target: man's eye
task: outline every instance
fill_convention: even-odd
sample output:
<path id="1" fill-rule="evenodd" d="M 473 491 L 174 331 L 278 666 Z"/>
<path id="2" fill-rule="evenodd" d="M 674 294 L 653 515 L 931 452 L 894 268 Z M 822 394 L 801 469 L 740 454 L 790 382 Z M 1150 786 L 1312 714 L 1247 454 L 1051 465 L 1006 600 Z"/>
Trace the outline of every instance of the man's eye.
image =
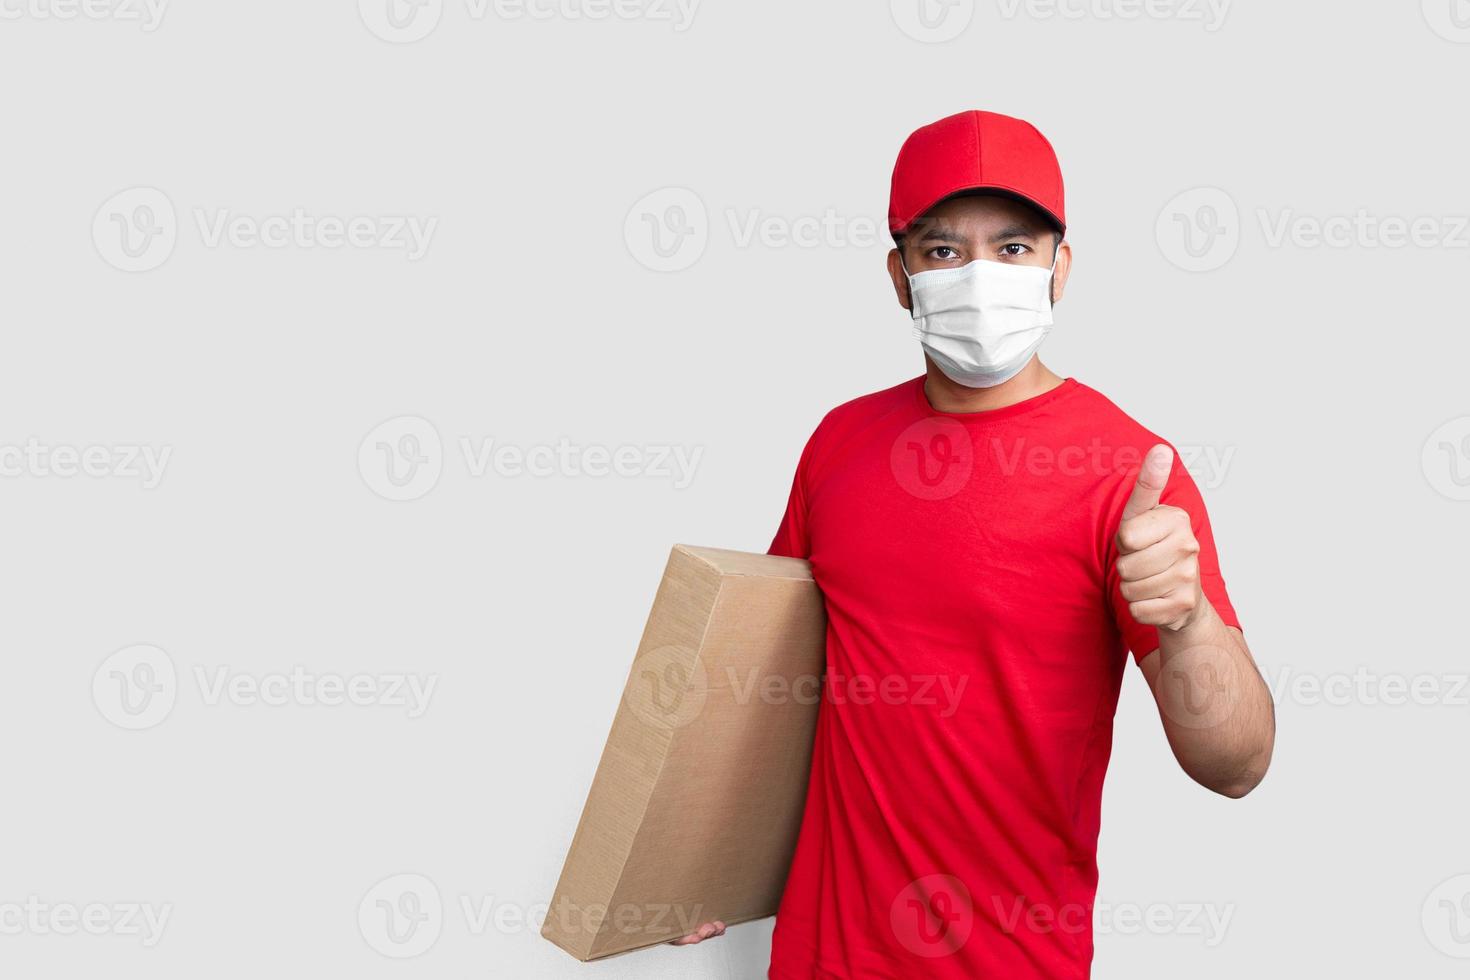
<path id="1" fill-rule="evenodd" d="M 944 246 L 934 248 L 930 253 L 933 258 L 943 261 L 947 261 L 955 258 L 959 255 L 956 250 L 950 247 Z"/>
<path id="2" fill-rule="evenodd" d="M 1020 243 L 1010 243 L 1002 247 L 1002 253 L 1009 256 L 1018 256 L 1023 255 L 1030 251 L 1029 247 Z"/>

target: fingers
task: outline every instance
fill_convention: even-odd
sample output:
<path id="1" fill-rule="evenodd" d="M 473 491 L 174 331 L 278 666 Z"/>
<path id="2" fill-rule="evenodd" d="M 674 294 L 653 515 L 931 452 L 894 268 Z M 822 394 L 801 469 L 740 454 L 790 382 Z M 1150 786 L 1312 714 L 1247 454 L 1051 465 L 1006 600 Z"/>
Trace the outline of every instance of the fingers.
<path id="1" fill-rule="evenodd" d="M 1158 506 L 1142 514 L 1124 521 L 1120 526 L 1117 537 L 1119 552 L 1124 555 L 1140 552 L 1153 546 L 1175 534 L 1192 533 L 1188 511 L 1168 506 Z"/>
<path id="2" fill-rule="evenodd" d="M 1171 568 L 1195 557 L 1199 551 L 1199 546 L 1191 531 L 1186 527 L 1170 529 L 1163 538 L 1141 549 L 1128 551 L 1120 545 L 1121 556 L 1117 561 L 1116 566 L 1119 579 L 1126 583 L 1138 582 L 1163 573 Z"/>
<path id="3" fill-rule="evenodd" d="M 1142 551 L 1118 559 L 1121 597 L 1127 602 L 1130 614 L 1139 624 L 1177 630 L 1189 624 L 1199 612 L 1203 604 L 1198 544 L 1191 533 L 1182 533 Z M 1157 569 L 1153 574 L 1140 574 Z"/>
<path id="4" fill-rule="evenodd" d="M 695 945 L 705 940 L 724 935 L 727 927 L 723 921 L 716 920 L 702 925 L 693 933 L 672 942 L 671 945 L 682 946 Z"/>
<path id="5" fill-rule="evenodd" d="M 1123 513 L 1116 539 L 1119 555 L 1116 565 L 1121 596 L 1129 605 L 1130 614 L 1139 624 L 1178 630 L 1191 623 L 1201 605 L 1199 545 L 1193 533 L 1189 513 L 1177 507 L 1160 505 L 1161 497 L 1175 457 L 1170 447 L 1160 444 L 1148 450 Z"/>
<path id="6" fill-rule="evenodd" d="M 1191 588 L 1199 575 L 1197 558 L 1191 557 L 1172 563 L 1159 573 L 1137 580 L 1126 580 L 1121 583 L 1120 590 L 1122 597 L 1131 603 L 1167 597 L 1177 590 Z"/>
<path id="7" fill-rule="evenodd" d="M 1198 607 L 1198 596 L 1189 592 L 1181 590 L 1168 596 L 1129 603 L 1129 611 L 1135 621 L 1142 625 L 1170 629 L 1179 629 L 1188 623 Z"/>
<path id="8" fill-rule="evenodd" d="M 1124 508 L 1122 519 L 1126 521 L 1139 516 L 1158 506 L 1173 463 L 1173 450 L 1166 445 L 1160 444 L 1151 448 L 1144 458 L 1136 483 Z"/>

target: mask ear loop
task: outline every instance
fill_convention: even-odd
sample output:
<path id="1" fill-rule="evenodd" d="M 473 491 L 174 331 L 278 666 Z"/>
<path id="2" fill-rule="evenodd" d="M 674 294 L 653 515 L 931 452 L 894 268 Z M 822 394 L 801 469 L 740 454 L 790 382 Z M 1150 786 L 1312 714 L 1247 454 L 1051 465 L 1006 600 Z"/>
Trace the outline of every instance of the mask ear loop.
<path id="1" fill-rule="evenodd" d="M 897 250 L 900 258 L 901 267 L 905 275 L 906 281 L 908 287 L 909 309 L 911 319 L 917 321 L 919 318 L 917 314 L 912 284 L 913 275 L 908 270 L 906 264 L 903 247 L 901 243 L 896 243 Z"/>
<path id="2" fill-rule="evenodd" d="M 1060 253 L 1060 247 L 1065 241 L 1064 234 L 1062 238 L 1058 238 L 1054 247 L 1054 254 L 1047 289 L 1047 302 L 1049 307 L 1054 309 L 1055 277 L 1055 272 L 1057 263 Z"/>

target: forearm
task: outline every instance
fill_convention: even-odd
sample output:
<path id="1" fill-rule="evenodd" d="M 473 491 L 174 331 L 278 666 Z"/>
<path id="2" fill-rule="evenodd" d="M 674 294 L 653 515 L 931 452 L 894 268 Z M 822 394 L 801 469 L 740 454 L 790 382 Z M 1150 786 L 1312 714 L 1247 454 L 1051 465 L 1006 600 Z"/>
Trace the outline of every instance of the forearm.
<path id="1" fill-rule="evenodd" d="M 1178 629 L 1159 628 L 1159 649 L 1141 662 L 1158 704 L 1168 741 L 1179 763 L 1192 778 L 1213 791 L 1232 797 L 1244 796 L 1262 780 L 1269 765 L 1274 744 L 1274 704 L 1241 633 L 1225 624 L 1208 600 L 1202 599 L 1197 615 Z"/>

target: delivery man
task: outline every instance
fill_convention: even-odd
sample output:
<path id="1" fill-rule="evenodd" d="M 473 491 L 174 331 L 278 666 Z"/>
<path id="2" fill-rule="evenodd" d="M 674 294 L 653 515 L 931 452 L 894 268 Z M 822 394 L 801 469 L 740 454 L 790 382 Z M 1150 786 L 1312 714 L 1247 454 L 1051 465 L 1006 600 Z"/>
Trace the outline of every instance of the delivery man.
<path id="1" fill-rule="evenodd" d="M 888 271 L 926 357 L 925 375 L 837 407 L 823 419 L 801 454 L 786 512 L 770 552 L 809 559 L 828 611 L 827 669 L 802 828 L 774 930 L 770 980 L 915 980 L 919 978 L 1074 979 L 1089 976 L 1101 797 L 1120 685 L 1130 650 L 1153 691 L 1169 743 L 1184 770 L 1205 787 L 1229 797 L 1244 797 L 1265 775 L 1274 745 L 1274 710 L 1227 593 L 1204 503 L 1172 448 L 1086 384 L 1054 373 L 1037 358 L 1071 271 L 1061 171 L 1050 143 L 1024 120 L 973 110 L 922 127 L 904 143 L 892 177 Z M 717 921 L 679 942 L 689 945 L 724 932 Z"/>

